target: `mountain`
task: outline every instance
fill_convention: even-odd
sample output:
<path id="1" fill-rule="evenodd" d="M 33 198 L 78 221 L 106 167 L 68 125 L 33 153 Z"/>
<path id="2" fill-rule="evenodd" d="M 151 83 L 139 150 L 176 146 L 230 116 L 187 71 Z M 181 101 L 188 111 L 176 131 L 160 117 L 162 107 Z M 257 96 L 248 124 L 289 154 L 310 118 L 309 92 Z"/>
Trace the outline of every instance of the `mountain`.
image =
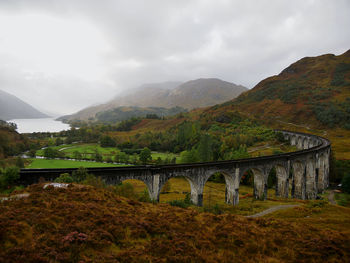
<path id="1" fill-rule="evenodd" d="M 0 91 L 0 119 L 5 120 L 18 119 L 39 118 L 43 118 L 48 117 L 47 115 L 39 111 L 33 107 L 15 96 L 1 90 Z"/>
<path id="2" fill-rule="evenodd" d="M 305 57 L 294 63 L 285 69 L 278 75 L 267 78 L 263 80 L 252 89 L 242 94 L 238 98 L 213 108 L 209 110 L 211 114 L 222 114 L 229 111 L 236 110 L 251 116 L 255 116 L 260 119 L 269 120 L 279 119 L 285 122 L 290 122 L 319 128 L 320 127 L 330 128 L 337 127 L 350 129 L 350 50 L 341 55 L 337 56 L 332 54 L 328 54 L 315 57 Z"/>
<path id="3" fill-rule="evenodd" d="M 76 119 L 86 120 L 90 118 L 95 118 L 97 112 L 109 110 L 122 106 L 153 107 L 157 107 L 172 108 L 177 106 L 189 109 L 214 105 L 231 99 L 236 97 L 243 92 L 247 90 L 245 87 L 217 79 L 196 79 L 184 83 L 174 82 L 170 82 L 150 84 L 143 85 L 138 88 L 123 94 L 104 104 L 86 108 L 72 115 L 64 116 L 59 119 L 71 120 Z"/>

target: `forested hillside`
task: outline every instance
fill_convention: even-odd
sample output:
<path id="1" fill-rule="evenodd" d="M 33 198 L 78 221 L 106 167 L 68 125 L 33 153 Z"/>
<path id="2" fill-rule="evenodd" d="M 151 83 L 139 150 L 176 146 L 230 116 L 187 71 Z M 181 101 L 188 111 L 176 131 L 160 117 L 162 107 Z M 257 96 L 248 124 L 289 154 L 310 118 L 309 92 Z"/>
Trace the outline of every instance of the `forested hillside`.
<path id="1" fill-rule="evenodd" d="M 128 107 L 120 107 L 105 111 L 99 112 L 96 115 L 96 120 L 102 122 L 117 122 L 122 121 L 136 117 L 146 117 L 155 119 L 171 115 L 175 115 L 182 112 L 186 112 L 187 110 L 183 108 L 179 107 L 170 108 L 152 107 L 143 108 L 130 106 Z"/>

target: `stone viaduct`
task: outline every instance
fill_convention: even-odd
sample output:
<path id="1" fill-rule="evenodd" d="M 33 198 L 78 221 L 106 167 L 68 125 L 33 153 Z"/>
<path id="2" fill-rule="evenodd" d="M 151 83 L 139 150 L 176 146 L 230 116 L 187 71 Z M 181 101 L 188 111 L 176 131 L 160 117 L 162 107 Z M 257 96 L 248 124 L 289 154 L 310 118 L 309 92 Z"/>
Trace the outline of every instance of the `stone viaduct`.
<path id="1" fill-rule="evenodd" d="M 193 203 L 199 206 L 203 205 L 203 194 L 204 186 L 208 179 L 214 174 L 219 172 L 223 174 L 226 182 L 226 202 L 236 206 L 239 202 L 239 189 L 242 176 L 250 169 L 254 176 L 254 196 L 258 199 L 266 199 L 267 195 L 267 183 L 269 172 L 275 167 L 277 180 L 276 187 L 276 196 L 303 199 L 315 199 L 329 184 L 329 173 L 330 143 L 327 139 L 314 135 L 287 131 L 276 130 L 276 132 L 281 132 L 286 140 L 299 149 L 298 151 L 268 156 L 244 159 L 201 163 L 195 163 L 171 165 L 154 165 L 104 168 L 89 168 L 88 171 L 96 176 L 100 176 L 107 184 L 118 184 L 127 179 L 137 179 L 143 181 L 147 186 L 151 199 L 155 201 L 159 201 L 159 195 L 162 188 L 167 181 L 172 178 L 181 176 L 187 179 L 191 188 L 191 199 Z M 42 178 L 47 181 L 52 181 L 63 173 L 71 173 L 76 169 L 22 169 L 20 172 L 20 184 L 27 185 L 38 182 Z M 290 186 L 292 190 L 290 197 L 289 192 Z"/>

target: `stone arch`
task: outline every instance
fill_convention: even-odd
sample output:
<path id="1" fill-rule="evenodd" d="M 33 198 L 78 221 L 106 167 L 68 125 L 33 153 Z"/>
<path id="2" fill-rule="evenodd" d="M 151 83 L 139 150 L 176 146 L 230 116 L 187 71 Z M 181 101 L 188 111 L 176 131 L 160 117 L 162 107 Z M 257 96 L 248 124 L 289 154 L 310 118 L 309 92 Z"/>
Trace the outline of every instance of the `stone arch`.
<path id="1" fill-rule="evenodd" d="M 259 166 L 255 167 L 246 167 L 242 169 L 241 170 L 239 176 L 239 185 L 242 178 L 245 173 L 251 171 L 253 175 L 253 195 L 256 199 L 265 200 L 267 197 L 267 175 L 266 171 L 270 171 L 272 167 L 273 166 L 266 167 Z M 237 193 L 238 195 L 238 190 Z"/>
<path id="2" fill-rule="evenodd" d="M 234 205 L 238 203 L 238 196 L 236 196 L 236 191 L 238 195 L 238 187 L 240 187 L 236 185 L 235 175 L 233 172 L 225 170 L 216 170 L 218 171 L 208 173 L 206 179 L 204 183 L 204 187 L 212 176 L 217 173 L 219 173 L 223 175 L 225 184 L 225 202 L 228 204 Z"/>
<path id="3" fill-rule="evenodd" d="M 269 171 L 268 170 L 266 176 L 267 190 L 267 194 L 268 194 L 270 188 L 274 189 L 274 195 L 277 195 L 277 185 L 278 187 L 277 171 L 275 165 L 273 165 Z"/>
<path id="4" fill-rule="evenodd" d="M 313 156 L 308 156 L 306 163 L 306 199 L 315 199 L 317 195 L 316 173 L 316 164 L 315 157 Z"/>
<path id="5" fill-rule="evenodd" d="M 135 182 L 142 182 L 145 187 L 146 185 L 146 188 L 148 192 L 150 199 L 155 201 L 158 200 L 153 198 L 154 196 L 152 192 L 152 186 L 148 180 L 143 180 L 142 178 L 126 177 L 121 177 L 119 181 L 119 183 L 125 183 L 125 181 L 133 180 L 133 184 L 131 181 L 131 183 L 135 189 L 136 193 L 140 193 L 143 191 L 138 191 L 137 186 L 138 183 L 135 184 Z"/>
<path id="6" fill-rule="evenodd" d="M 292 197 L 300 199 L 305 199 L 305 166 L 306 166 L 304 162 L 297 160 L 298 161 L 294 161 L 292 165 L 293 169 L 293 185 L 294 193 Z"/>
<path id="7" fill-rule="evenodd" d="M 168 173 L 165 173 L 160 176 L 161 180 L 157 179 L 159 180 L 158 191 L 157 195 L 159 201 L 159 194 L 161 189 L 164 185 L 170 178 L 179 177 L 183 177 L 187 180 L 190 185 L 191 191 L 191 201 L 194 205 L 201 206 L 202 206 L 203 202 L 203 190 L 204 186 L 203 182 L 204 178 L 205 177 L 201 176 L 206 174 L 200 169 L 189 169 L 187 170 Z M 155 182 L 155 185 L 157 185 L 157 182 Z"/>
<path id="8" fill-rule="evenodd" d="M 173 198 L 172 200 L 176 199 L 180 199 L 183 200 L 186 196 L 187 193 L 191 193 L 191 186 L 189 182 L 189 179 L 183 176 L 173 176 L 164 179 L 164 182 L 161 183 L 159 189 L 159 201 L 163 202 L 166 201 L 170 201 L 169 196 L 170 193 Z M 185 181 L 184 185 L 183 181 Z"/>

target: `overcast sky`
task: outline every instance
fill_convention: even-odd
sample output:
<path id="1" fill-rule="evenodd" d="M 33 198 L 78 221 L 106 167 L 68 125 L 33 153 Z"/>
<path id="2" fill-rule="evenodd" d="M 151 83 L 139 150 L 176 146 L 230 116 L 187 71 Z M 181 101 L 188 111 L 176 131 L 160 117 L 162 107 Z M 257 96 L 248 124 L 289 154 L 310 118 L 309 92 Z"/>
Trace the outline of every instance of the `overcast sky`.
<path id="1" fill-rule="evenodd" d="M 170 81 L 185 81 L 198 78 L 215 77 L 251 88 L 264 78 L 277 74 L 289 65 L 302 57 L 332 53 L 338 55 L 350 49 L 350 0 L 344 0 L 258 0 L 238 0 L 124 0 L 0 0 L 0 89 L 12 94 L 40 109 L 61 114 L 72 113 L 92 104 L 104 102 L 110 99 L 120 92 L 147 83 Z"/>

